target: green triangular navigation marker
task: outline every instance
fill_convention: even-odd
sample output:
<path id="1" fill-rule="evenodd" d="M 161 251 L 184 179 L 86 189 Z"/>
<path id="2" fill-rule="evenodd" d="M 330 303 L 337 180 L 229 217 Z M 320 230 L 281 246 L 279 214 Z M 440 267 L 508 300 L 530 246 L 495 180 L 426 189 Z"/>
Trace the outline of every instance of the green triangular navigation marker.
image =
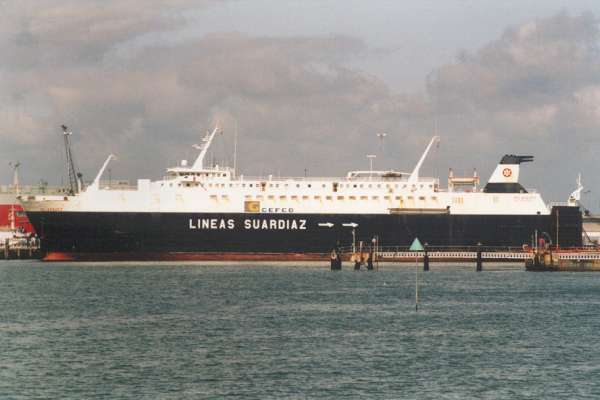
<path id="1" fill-rule="evenodd" d="M 421 243 L 418 238 L 415 238 L 409 249 L 409 251 L 423 251 L 424 249 L 423 245 Z"/>

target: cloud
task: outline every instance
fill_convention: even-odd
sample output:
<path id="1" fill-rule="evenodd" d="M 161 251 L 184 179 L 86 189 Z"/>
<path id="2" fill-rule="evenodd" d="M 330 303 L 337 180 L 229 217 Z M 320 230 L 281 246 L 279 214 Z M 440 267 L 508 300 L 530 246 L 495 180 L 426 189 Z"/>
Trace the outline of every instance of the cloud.
<path id="1" fill-rule="evenodd" d="M 516 152 L 529 152 L 537 155 L 538 162 L 530 168 L 538 186 L 547 187 L 555 197 L 568 192 L 569 184 L 576 172 L 573 168 L 583 168 L 583 173 L 597 163 L 596 155 L 589 153 L 589 149 L 598 149 L 598 88 L 600 77 L 600 64 L 598 19 L 592 14 L 572 16 L 562 12 L 549 18 L 535 20 L 506 30 L 501 37 L 473 53 L 462 52 L 454 63 L 440 67 L 430 75 L 427 88 L 434 112 L 453 137 L 469 137 L 469 132 L 484 131 L 486 140 L 465 146 L 466 151 L 488 154 L 494 149 L 504 149 Z M 461 132 L 456 121 L 459 116 L 469 120 L 469 128 Z M 592 174 L 588 174 L 589 181 L 594 185 L 600 183 Z"/>
<path id="2" fill-rule="evenodd" d="M 422 93 L 393 93 L 380 78 L 349 68 L 349 61 L 378 54 L 358 38 L 341 35 L 296 37 L 252 36 L 237 32 L 220 32 L 178 40 L 159 40 L 162 34 L 176 38 L 179 27 L 202 20 L 189 20 L 182 10 L 198 8 L 198 2 L 180 0 L 175 8 L 168 1 L 146 1 L 142 10 L 136 1 L 105 2 L 45 1 L 45 7 L 34 7 L 34 2 L 5 3 L 0 26 L 0 47 L 10 57 L 0 67 L 0 158 L 21 158 L 26 178 L 32 183 L 42 178 L 56 182 L 63 170 L 59 124 L 66 123 L 77 133 L 73 138 L 78 164 L 90 179 L 109 152 L 120 156 L 113 168 L 113 176 L 158 178 L 165 167 L 196 156 L 191 146 L 219 118 L 225 127 L 225 134 L 217 139 L 210 159 L 232 163 L 234 125 L 238 127 L 238 164 L 245 174 L 292 174 L 331 175 L 368 167 L 366 154 L 377 153 L 376 166 L 410 170 L 435 129 L 442 135 L 442 146 L 424 166 L 424 171 L 443 176 L 450 166 L 467 171 L 477 166 L 484 177 L 504 153 L 535 153 L 537 161 L 524 172 L 527 183 L 541 188 L 557 200 L 567 195 L 578 167 L 591 170 L 596 164 L 594 149 L 598 149 L 600 57 L 597 49 L 598 21 L 592 14 L 573 16 L 563 13 L 507 29 L 498 39 L 473 52 L 461 52 L 456 61 L 432 71 Z M 388 132 L 384 149 L 379 148 L 375 133 Z M 600 184 L 600 178 L 590 177 L 590 184 Z M 215 2 L 204 2 L 201 7 L 214 6 Z"/>

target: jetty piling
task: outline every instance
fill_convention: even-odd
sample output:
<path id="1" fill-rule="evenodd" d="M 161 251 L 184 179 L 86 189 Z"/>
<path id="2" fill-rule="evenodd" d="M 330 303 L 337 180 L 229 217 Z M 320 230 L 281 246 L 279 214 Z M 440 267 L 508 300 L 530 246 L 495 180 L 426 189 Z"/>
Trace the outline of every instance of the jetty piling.
<path id="1" fill-rule="evenodd" d="M 36 259 L 41 258 L 40 249 L 40 241 L 36 238 L 6 238 L 0 245 L 0 259 L 8 260 L 15 259 Z"/>
<path id="2" fill-rule="evenodd" d="M 482 270 L 482 265 L 483 261 L 482 260 L 482 254 L 481 245 L 480 241 L 477 245 L 476 265 L 476 270 L 477 272 L 481 272 Z"/>

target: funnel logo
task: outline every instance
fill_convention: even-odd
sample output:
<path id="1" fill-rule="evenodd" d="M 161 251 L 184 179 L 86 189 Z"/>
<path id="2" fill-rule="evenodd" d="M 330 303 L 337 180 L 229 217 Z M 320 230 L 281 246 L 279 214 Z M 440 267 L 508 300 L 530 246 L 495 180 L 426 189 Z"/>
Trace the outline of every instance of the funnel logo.
<path id="1" fill-rule="evenodd" d="M 511 176 L 512 174 L 512 170 L 509 168 L 504 168 L 502 172 L 503 176 L 507 178 Z"/>

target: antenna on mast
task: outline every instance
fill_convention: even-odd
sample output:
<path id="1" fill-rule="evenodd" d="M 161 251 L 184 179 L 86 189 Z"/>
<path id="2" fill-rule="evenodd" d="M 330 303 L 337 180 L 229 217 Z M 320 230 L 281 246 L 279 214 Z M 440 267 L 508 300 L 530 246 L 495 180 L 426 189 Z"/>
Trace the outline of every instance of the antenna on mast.
<path id="1" fill-rule="evenodd" d="M 61 125 L 63 132 L 64 143 L 65 149 L 67 169 L 67 173 L 69 185 L 69 191 L 72 195 L 78 192 L 80 188 L 80 180 L 82 175 L 76 171 L 74 160 L 72 154 L 70 139 L 72 133 L 66 125 Z"/>
<path id="2" fill-rule="evenodd" d="M 384 146 L 384 141 L 385 137 L 389 134 L 382 132 L 378 133 L 376 133 L 376 135 L 379 139 L 380 152 L 383 152 Z"/>
<path id="3" fill-rule="evenodd" d="M 237 146 L 238 132 L 238 128 L 237 119 L 234 119 L 234 154 L 233 159 L 234 157 L 233 164 L 233 171 L 234 177 L 237 173 Z"/>

